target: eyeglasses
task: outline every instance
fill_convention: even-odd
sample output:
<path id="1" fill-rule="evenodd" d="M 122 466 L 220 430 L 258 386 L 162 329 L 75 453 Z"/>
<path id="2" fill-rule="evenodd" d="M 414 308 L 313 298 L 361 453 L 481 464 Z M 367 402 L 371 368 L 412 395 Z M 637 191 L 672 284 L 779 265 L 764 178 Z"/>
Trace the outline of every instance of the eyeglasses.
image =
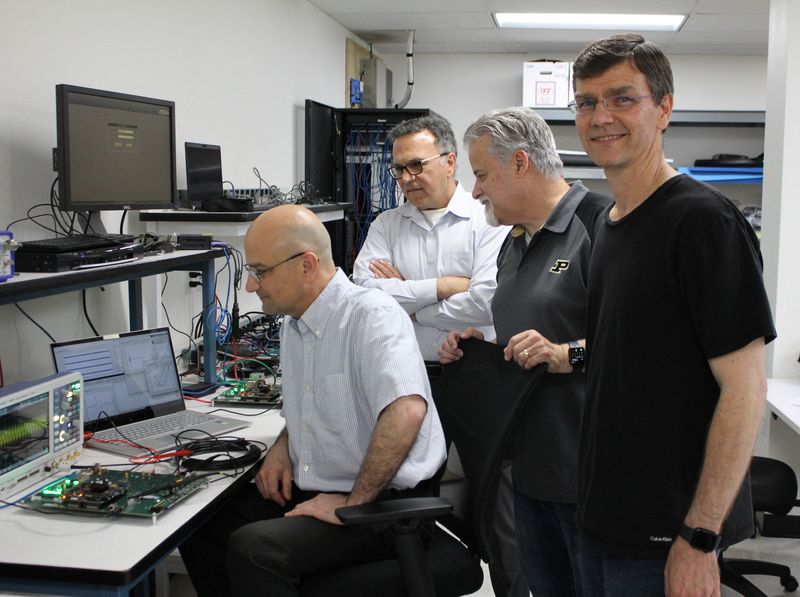
<path id="1" fill-rule="evenodd" d="M 305 254 L 306 250 L 293 255 L 274 265 L 266 268 L 257 268 L 247 264 L 243 266 L 247 272 L 256 282 L 260 283 L 263 277 L 264 276 L 279 266 Z"/>
<path id="2" fill-rule="evenodd" d="M 387 168 L 391 176 L 396 180 L 401 178 L 403 174 L 403 171 L 407 171 L 409 175 L 415 176 L 421 174 L 423 170 L 423 166 L 434 159 L 448 155 L 451 152 L 443 152 L 439 154 L 422 160 L 412 161 L 403 166 L 397 165 L 392 165 Z"/>
<path id="3" fill-rule="evenodd" d="M 638 96 L 620 95 L 611 96 L 600 100 L 589 98 L 584 98 L 572 101 L 568 105 L 571 111 L 578 115 L 586 115 L 594 112 L 598 103 L 602 103 L 607 111 L 615 112 L 620 111 L 625 111 L 631 108 L 642 100 L 646 98 L 652 97 L 652 94 Z"/>

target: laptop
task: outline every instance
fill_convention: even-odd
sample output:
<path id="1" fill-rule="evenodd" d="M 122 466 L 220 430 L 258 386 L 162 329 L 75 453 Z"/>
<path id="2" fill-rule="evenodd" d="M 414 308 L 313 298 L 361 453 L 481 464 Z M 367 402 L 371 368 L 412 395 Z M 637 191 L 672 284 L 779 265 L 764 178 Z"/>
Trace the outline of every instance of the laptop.
<path id="1" fill-rule="evenodd" d="M 255 201 L 252 197 L 240 198 L 228 197 L 224 194 L 220 146 L 201 143 L 185 142 L 185 155 L 187 190 L 187 199 L 190 206 L 211 212 L 260 212 L 266 210 L 274 206 Z"/>
<path id="2" fill-rule="evenodd" d="M 224 198 L 221 156 L 221 148 L 217 145 L 199 143 L 185 142 L 185 155 L 187 190 L 187 197 L 191 205 L 201 205 L 204 201 Z"/>
<path id="3" fill-rule="evenodd" d="M 84 377 L 84 432 L 93 434 L 86 445 L 99 449 L 129 456 L 150 454 L 149 450 L 160 451 L 175 450 L 178 440 L 184 442 L 228 433 L 249 426 L 250 422 L 186 409 L 168 328 L 157 328 L 108 336 L 53 343 L 51 347 L 56 370 L 60 373 L 79 371 Z"/>

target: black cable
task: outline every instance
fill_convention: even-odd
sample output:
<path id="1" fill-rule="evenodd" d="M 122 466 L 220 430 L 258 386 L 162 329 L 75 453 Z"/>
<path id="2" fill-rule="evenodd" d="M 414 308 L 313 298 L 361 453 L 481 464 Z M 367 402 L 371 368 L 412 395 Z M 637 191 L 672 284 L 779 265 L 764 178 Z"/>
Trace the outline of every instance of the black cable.
<path id="1" fill-rule="evenodd" d="M 42 331 L 51 341 L 51 342 L 55 343 L 56 341 L 52 335 L 48 332 L 37 322 L 27 313 L 24 311 L 18 303 L 14 303 L 17 309 L 28 319 Z"/>
<path id="2" fill-rule="evenodd" d="M 95 336 L 99 336 L 100 335 L 91 320 L 88 312 L 86 296 L 86 289 L 81 290 L 83 312 L 86 320 Z"/>
<path id="3" fill-rule="evenodd" d="M 163 296 L 167 285 L 169 280 L 167 273 L 164 273 L 165 280 L 161 290 L 161 305 L 165 315 L 169 327 L 176 332 L 181 334 L 189 339 L 190 345 L 193 345 L 195 350 L 199 352 L 199 348 L 193 338 L 189 334 L 178 329 L 172 324 L 169 316 L 168 311 L 163 301 Z M 179 354 L 177 358 L 181 358 Z"/>
<path id="4" fill-rule="evenodd" d="M 257 462 L 266 448 L 257 446 L 254 442 L 238 438 L 229 439 L 223 438 L 210 438 L 208 439 L 194 440 L 181 445 L 181 449 L 190 451 L 192 456 L 182 457 L 180 461 L 181 466 L 189 471 L 206 471 L 239 470 Z M 195 458 L 194 455 L 201 454 L 215 454 L 209 458 Z M 235 456 L 230 452 L 246 452 L 240 456 Z"/>
<path id="5" fill-rule="evenodd" d="M 124 208 L 121 218 L 119 228 L 119 234 L 123 234 L 124 227 L 124 223 L 128 210 Z"/>

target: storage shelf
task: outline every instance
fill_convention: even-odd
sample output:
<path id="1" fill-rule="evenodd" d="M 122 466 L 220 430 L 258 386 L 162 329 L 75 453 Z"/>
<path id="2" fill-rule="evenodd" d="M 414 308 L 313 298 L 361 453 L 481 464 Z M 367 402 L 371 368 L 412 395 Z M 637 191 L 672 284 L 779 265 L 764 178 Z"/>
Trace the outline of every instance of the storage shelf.
<path id="1" fill-rule="evenodd" d="M 670 126 L 704 126 L 747 127 L 765 127 L 765 111 L 724 111 L 702 110 L 674 110 L 670 120 Z M 574 124 L 575 116 L 569 109 L 548 109 L 540 108 L 536 110 L 549 124 Z"/>
<path id="2" fill-rule="evenodd" d="M 763 180 L 763 168 L 754 167 L 750 168 L 726 167 L 679 167 L 678 171 L 701 181 L 713 184 L 715 183 L 720 184 L 724 183 L 735 184 L 762 184 Z"/>
<path id="3" fill-rule="evenodd" d="M 606 178 L 603 169 L 598 167 L 564 167 L 564 177 L 569 180 L 581 179 L 585 180 L 592 179 L 597 180 Z"/>

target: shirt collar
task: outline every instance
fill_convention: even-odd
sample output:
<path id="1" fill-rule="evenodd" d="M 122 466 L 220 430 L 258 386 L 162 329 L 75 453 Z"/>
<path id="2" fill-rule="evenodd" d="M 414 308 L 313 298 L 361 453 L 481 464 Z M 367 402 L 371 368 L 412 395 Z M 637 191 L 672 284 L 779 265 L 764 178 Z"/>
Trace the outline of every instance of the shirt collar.
<path id="1" fill-rule="evenodd" d="M 460 218 L 469 219 L 472 215 L 471 208 L 473 199 L 469 193 L 463 187 L 460 182 L 457 182 L 455 191 L 447 205 L 447 211 L 443 217 L 447 217 L 447 213 L 451 213 Z M 401 215 L 420 221 L 424 221 L 421 211 L 408 201 L 399 208 Z M 416 214 L 417 219 L 413 218 Z"/>
<path id="2" fill-rule="evenodd" d="M 581 181 L 576 181 L 570 184 L 570 188 L 564 195 L 558 203 L 543 227 L 543 228 L 555 233 L 563 233 L 567 228 L 572 220 L 577 208 L 584 196 L 588 193 L 588 189 L 583 185 Z"/>
<path id="3" fill-rule="evenodd" d="M 545 223 L 541 228 L 557 234 L 563 233 L 567 228 L 573 217 L 577 208 L 584 196 L 588 193 L 588 189 L 583 185 L 581 181 L 576 181 L 570 184 L 570 188 L 561 198 Z M 525 233 L 525 228 L 519 224 L 512 227 L 511 234 L 512 238 L 516 239 L 521 238 L 521 242 L 525 243 L 524 235 Z"/>
<path id="4" fill-rule="evenodd" d="M 336 273 L 323 290 L 296 322 L 297 328 L 301 333 L 308 332 L 313 333 L 318 339 L 322 337 L 333 311 L 333 307 L 342 301 L 350 283 L 342 270 L 338 267 Z"/>

